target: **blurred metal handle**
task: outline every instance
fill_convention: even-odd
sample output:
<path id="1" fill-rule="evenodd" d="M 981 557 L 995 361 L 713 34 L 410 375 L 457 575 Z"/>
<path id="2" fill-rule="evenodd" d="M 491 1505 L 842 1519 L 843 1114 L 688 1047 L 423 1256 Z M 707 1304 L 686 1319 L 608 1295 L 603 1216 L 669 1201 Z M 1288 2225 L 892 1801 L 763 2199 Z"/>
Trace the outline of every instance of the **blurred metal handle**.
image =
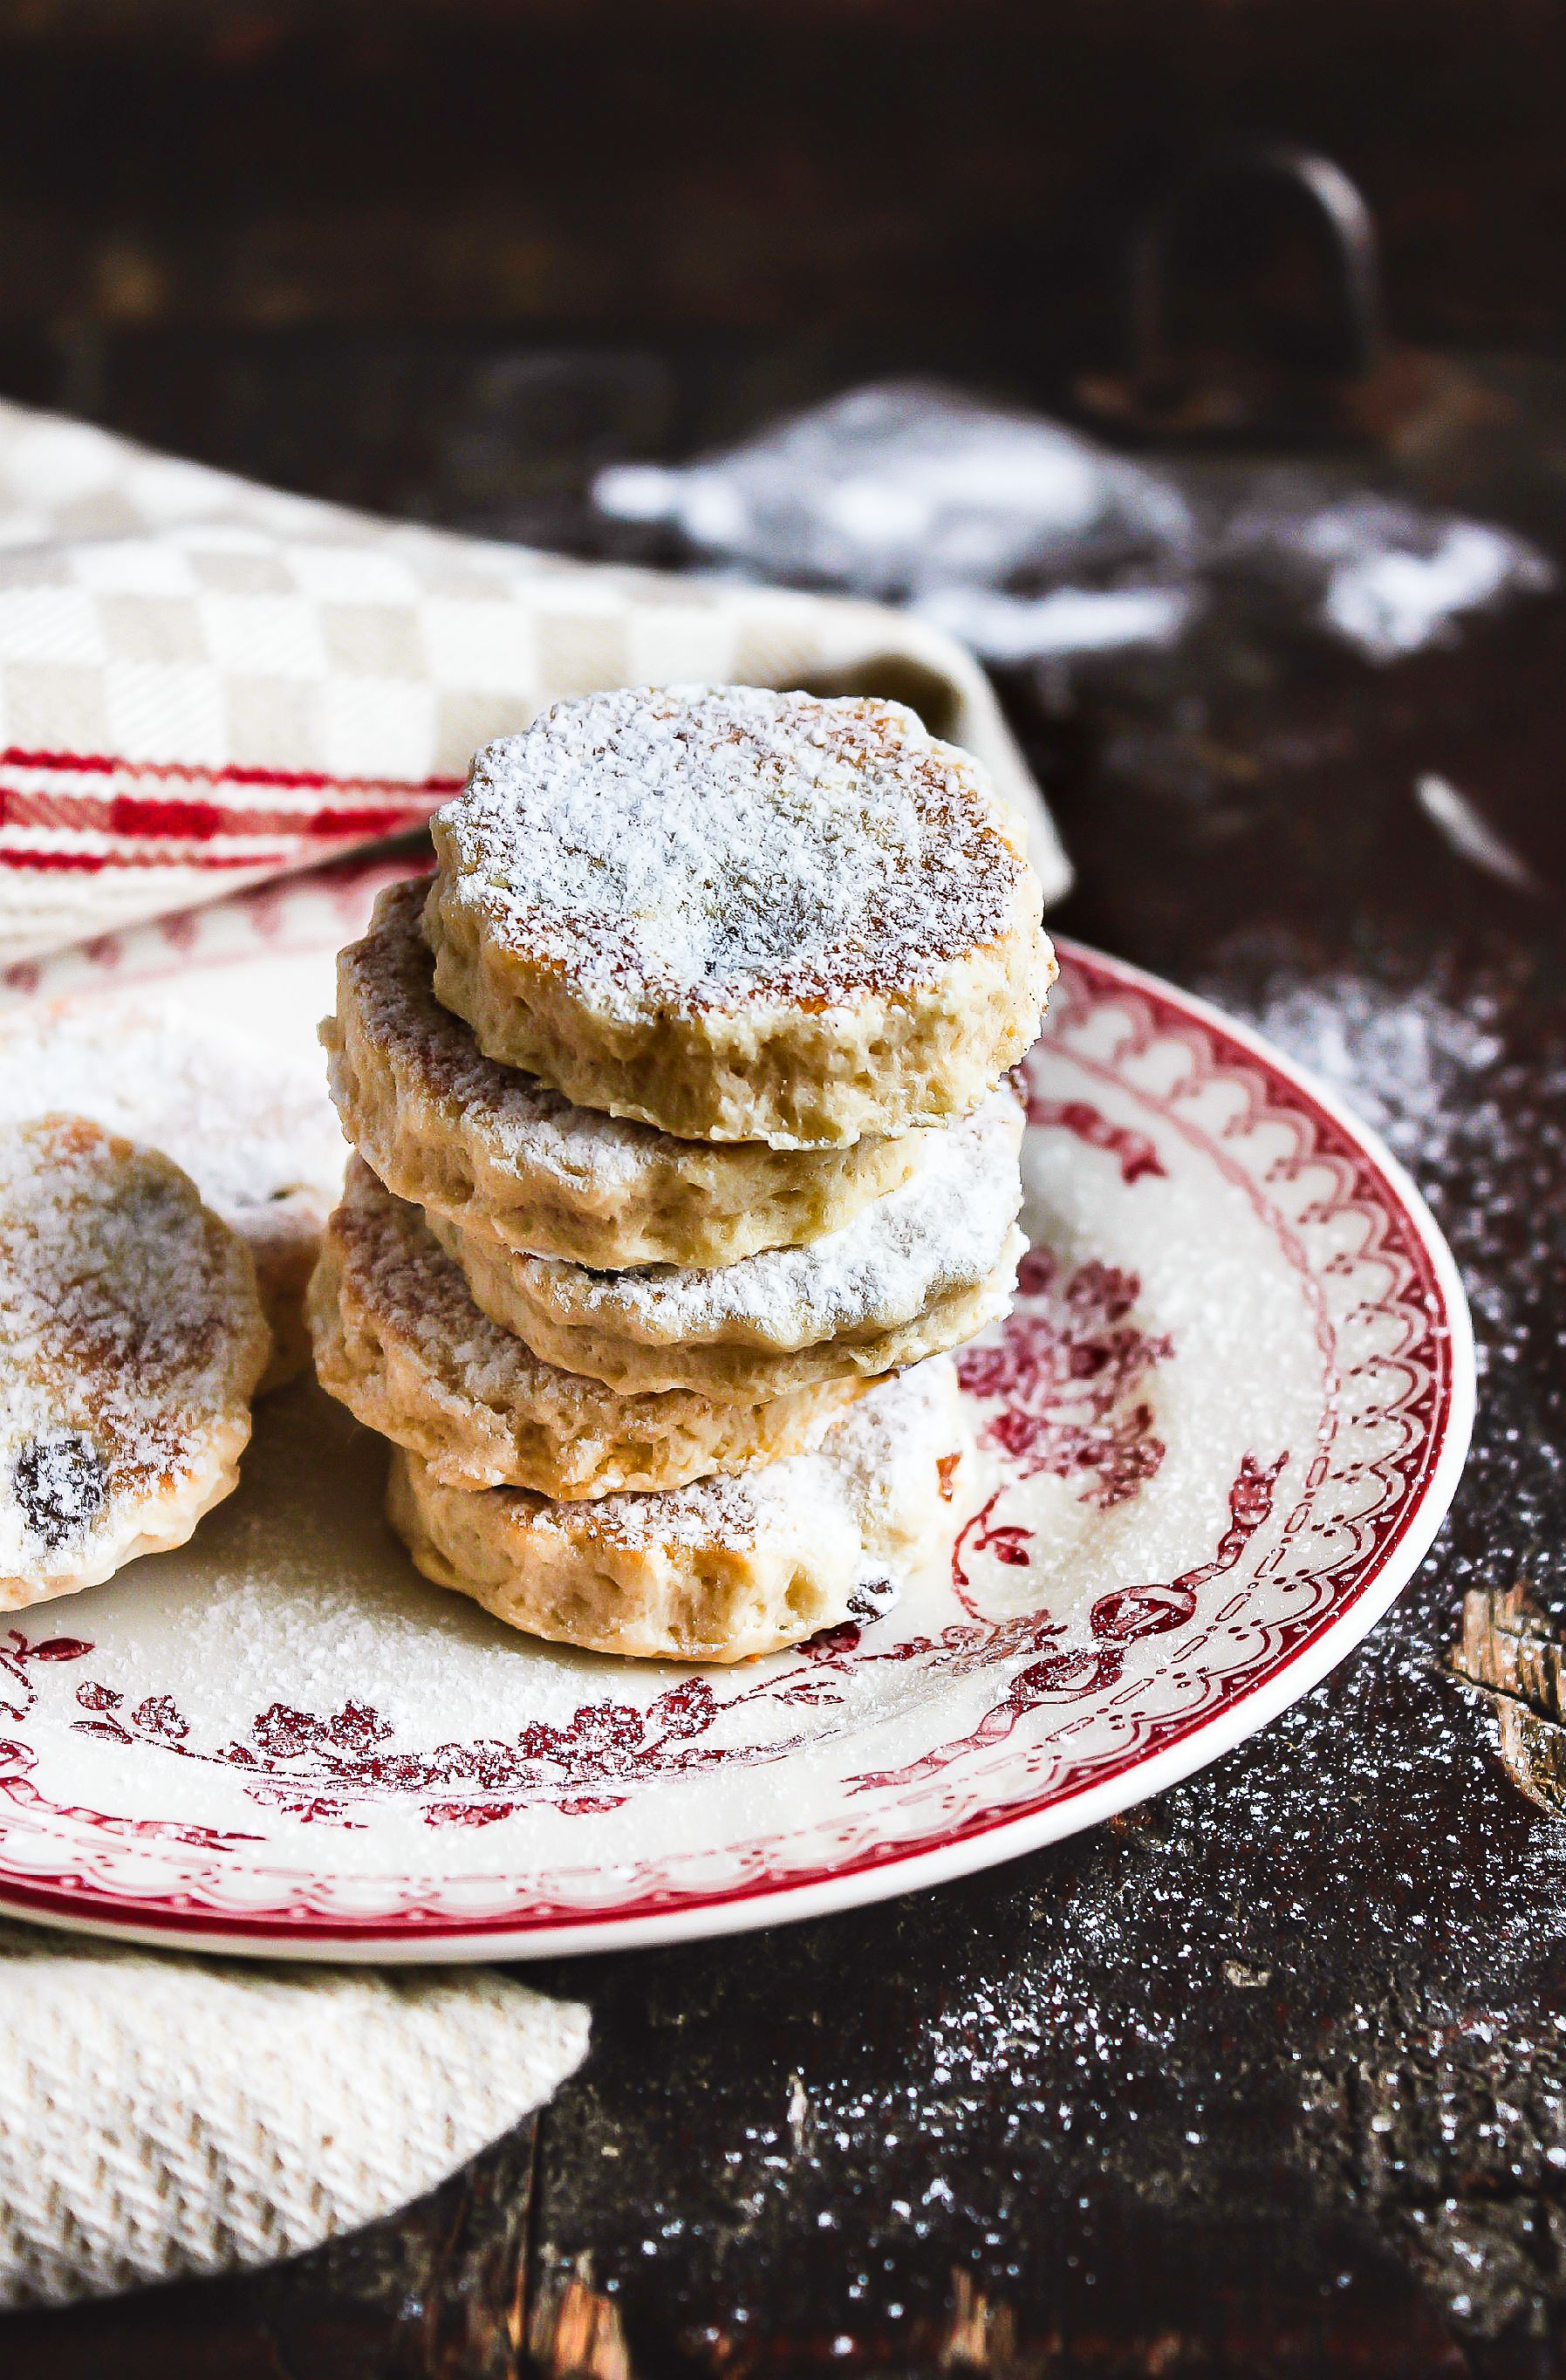
<path id="1" fill-rule="evenodd" d="M 1347 370 L 1367 373 L 1381 358 L 1385 344 L 1378 239 L 1369 208 L 1354 183 L 1337 164 L 1318 152 L 1286 142 L 1258 141 L 1235 144 L 1208 155 L 1170 186 L 1139 232 L 1132 255 L 1129 289 L 1135 368 L 1137 380 L 1147 386 L 1167 374 L 1171 365 L 1169 316 L 1170 268 L 1174 237 L 1196 204 L 1227 183 L 1262 179 L 1292 184 L 1312 202 L 1320 218 L 1335 269 L 1342 314 Z"/>

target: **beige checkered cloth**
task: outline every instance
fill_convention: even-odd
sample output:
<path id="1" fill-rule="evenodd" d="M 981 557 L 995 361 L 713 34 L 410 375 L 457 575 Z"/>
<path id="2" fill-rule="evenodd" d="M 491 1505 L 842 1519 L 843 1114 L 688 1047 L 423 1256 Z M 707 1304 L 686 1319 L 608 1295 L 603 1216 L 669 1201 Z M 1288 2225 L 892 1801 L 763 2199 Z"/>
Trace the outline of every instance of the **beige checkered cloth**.
<path id="1" fill-rule="evenodd" d="M 57 2302 L 168 2278 L 270 2262 L 391 2213 L 424 2192 L 543 2102 L 580 2060 L 588 2041 L 587 2010 L 545 1998 L 485 1969 L 380 1975 L 365 1970 L 308 1971 L 159 1955 L 0 1924 L 0 2307 Z"/>
<path id="2" fill-rule="evenodd" d="M 1050 898 L 1064 891 L 1068 869 L 1038 792 L 974 659 L 941 632 L 876 606 L 588 565 L 364 516 L 152 453 L 87 425 L 0 403 L 0 965 L 199 902 L 419 823 L 457 785 L 478 744 L 522 726 L 552 700 L 619 684 L 729 681 L 895 694 L 914 702 L 933 728 L 978 754 L 1006 795 L 1030 814 L 1035 857 Z"/>

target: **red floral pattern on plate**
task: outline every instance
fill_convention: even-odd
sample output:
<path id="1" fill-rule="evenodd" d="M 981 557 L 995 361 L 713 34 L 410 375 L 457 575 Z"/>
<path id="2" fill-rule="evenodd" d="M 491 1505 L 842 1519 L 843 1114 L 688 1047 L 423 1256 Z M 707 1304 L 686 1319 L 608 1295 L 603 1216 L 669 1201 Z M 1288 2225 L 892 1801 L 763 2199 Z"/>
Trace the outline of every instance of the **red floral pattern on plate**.
<path id="1" fill-rule="evenodd" d="M 1026 1079 L 1038 1147 L 1074 1148 L 1104 1195 L 1155 1201 L 1186 1177 L 1240 1194 L 1313 1334 L 1320 1381 L 1311 1444 L 1255 1444 L 1238 1455 L 1219 1534 L 1172 1575 L 1117 1584 L 1057 1610 L 1037 1523 L 1041 1488 L 1106 1523 L 1135 1514 L 1166 1465 L 1180 1336 L 1148 1319 L 1134 1267 L 1040 1244 L 1027 1259 L 1014 1316 L 963 1359 L 962 1377 L 993 1486 L 953 1531 L 951 1620 L 928 1630 L 868 1614 L 751 1673 L 691 1675 L 652 1694 L 589 1694 L 563 1724 L 526 1718 L 512 1736 L 417 1745 L 351 1690 L 328 1710 L 275 1699 L 236 1734 L 214 1736 L 169 1692 L 127 1694 L 92 1670 L 88 1639 L 13 1637 L 6 1670 L 9 1739 L 0 1749 L 0 1900 L 92 1923 L 325 1954 L 357 1938 L 386 1956 L 532 1949 L 695 1931 L 865 1898 L 1062 1833 L 1201 1763 L 1304 1688 L 1363 1632 L 1427 1542 L 1461 1462 L 1471 1396 L 1465 1319 L 1445 1250 L 1390 1163 L 1269 1054 L 1176 995 L 1091 953 L 1069 951 L 1050 1030 Z M 779 1775 L 771 1827 L 682 1855 L 601 1849 L 596 1830 L 736 1770 Z M 310 1847 L 366 1839 L 397 1808 L 414 1815 L 434 1847 L 477 1830 L 511 1852 L 486 1867 L 340 1868 Z M 58 1775 L 62 1729 L 137 1762 L 135 1810 L 97 1812 L 39 1781 Z M 197 965 L 309 941 L 286 898 L 273 890 L 203 930 Z M 255 1810 L 257 1833 L 190 1821 L 156 1806 L 163 1774 L 222 1779 Z M 831 1757 L 840 1780 L 830 1814 L 794 1821 L 794 1779 Z M 923 1740 L 906 1758 L 865 1758 L 888 1713 Z M 530 1812 L 566 1821 L 580 1855 L 504 1825 Z M 333 880 L 329 934 L 352 929 L 350 887 Z M 866 1682 L 880 1674 L 907 1689 L 865 1708 Z M 65 971 L 114 967 L 107 950 Z"/>
<path id="2" fill-rule="evenodd" d="M 693 1675 L 641 1708 L 611 1701 L 580 1705 L 564 1728 L 532 1720 L 512 1739 L 442 1742 L 426 1751 L 401 1746 L 377 1708 L 351 1699 L 327 1713 L 274 1703 L 254 1716 L 243 1737 L 203 1747 L 172 1694 L 146 1694 L 130 1706 L 124 1693 L 91 1677 L 76 1684 L 73 1731 L 115 1746 L 138 1747 L 237 1771 L 249 1798 L 298 1819 L 362 1828 L 353 1805 L 367 1796 L 415 1797 L 426 1825 L 487 1825 L 528 1806 L 545 1805 L 575 1817 L 615 1808 L 634 1788 L 718 1767 L 751 1767 L 789 1757 L 808 1739 L 796 1732 L 725 1743 L 703 1742 L 717 1720 L 750 1706 L 819 1708 L 843 1703 L 827 1680 L 851 1662 L 922 1664 L 932 1672 L 1036 1653 L 1064 1632 L 1047 1613 L 991 1621 L 972 1596 L 964 1554 L 1026 1568 L 1027 1528 L 993 1521 L 1001 1488 L 957 1534 L 951 1568 L 965 1622 L 861 1652 L 873 1608 L 807 1642 L 798 1658 L 736 1691 Z M 1050 1471 L 1098 1509 L 1126 1500 L 1157 1468 L 1164 1449 L 1149 1431 L 1147 1405 L 1127 1402 L 1171 1347 L 1129 1320 L 1139 1292 L 1135 1277 L 1093 1263 L 1062 1281 L 1053 1260 L 1036 1251 L 1024 1265 L 1020 1301 L 999 1342 L 966 1358 L 969 1391 L 997 1406 L 978 1436 L 1002 1451 L 1013 1483 Z M 35 1645 L 12 1632 L 12 1674 L 31 1694 L 18 1663 L 85 1659 L 95 1648 L 79 1638 Z M 1136 1594 L 1176 1596 L 1181 1584 Z M 1015 1680 L 1002 1707 L 1019 1707 Z M 1060 1680 L 1081 1673 L 1067 1662 Z"/>

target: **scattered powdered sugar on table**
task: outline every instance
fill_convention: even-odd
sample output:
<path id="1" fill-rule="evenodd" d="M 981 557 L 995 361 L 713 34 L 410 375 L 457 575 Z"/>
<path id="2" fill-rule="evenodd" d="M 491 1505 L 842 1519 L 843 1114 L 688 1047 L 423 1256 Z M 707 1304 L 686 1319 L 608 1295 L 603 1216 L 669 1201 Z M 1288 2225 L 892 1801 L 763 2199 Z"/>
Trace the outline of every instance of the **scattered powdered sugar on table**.
<path id="1" fill-rule="evenodd" d="M 811 1345 L 872 1322 L 890 1327 L 913 1318 L 937 1296 L 983 1281 L 1001 1259 L 1022 1199 L 1018 1160 L 1024 1114 L 1014 1092 L 1002 1086 L 968 1119 L 925 1135 L 931 1146 L 924 1166 L 908 1182 L 869 1205 L 847 1224 L 804 1247 L 767 1250 L 718 1269 L 659 1265 L 600 1273 L 564 1259 L 520 1257 L 516 1266 L 542 1300 L 564 1318 L 629 1329 L 638 1337 L 676 1343 L 719 1341 L 737 1334 L 789 1348 Z"/>
<path id="2" fill-rule="evenodd" d="M 1458 1007 L 1427 984 L 1395 988 L 1344 970 L 1307 979 L 1280 967 L 1249 1012 L 1257 1028 L 1349 1101 L 1357 1114 L 1383 1135 L 1404 1161 L 1428 1168 L 1442 1157 L 1452 1116 L 1475 1097 L 1474 1081 L 1495 1066 L 1503 1046 L 1483 1014 Z M 1241 1009 L 1232 988 L 1226 1001 L 1232 1014 Z"/>
<path id="3" fill-rule="evenodd" d="M 318 1072 L 242 1035 L 198 1025 L 186 1013 L 153 1002 L 127 1007 L 98 998 L 65 1003 L 18 1024 L 14 1014 L 0 1042 L 0 1124 L 51 1111 L 85 1115 L 114 1132 L 161 1151 L 191 1176 L 206 1203 L 241 1231 L 253 1221 L 256 1210 L 297 1190 L 314 1191 L 330 1203 L 341 1180 L 344 1158 L 342 1135 Z"/>
<path id="4" fill-rule="evenodd" d="M 490 745 L 476 757 L 467 788 L 435 820 L 443 866 L 440 898 L 473 908 L 486 933 L 566 974 L 576 992 L 611 1018 L 630 1019 L 656 1007 L 689 1013 L 763 998 L 839 1003 L 863 992 L 895 992 L 1006 930 L 1024 864 L 1000 830 L 998 808 L 969 758 L 932 738 L 906 707 L 856 697 L 830 701 L 751 688 L 627 688 L 554 707 L 521 735 Z"/>

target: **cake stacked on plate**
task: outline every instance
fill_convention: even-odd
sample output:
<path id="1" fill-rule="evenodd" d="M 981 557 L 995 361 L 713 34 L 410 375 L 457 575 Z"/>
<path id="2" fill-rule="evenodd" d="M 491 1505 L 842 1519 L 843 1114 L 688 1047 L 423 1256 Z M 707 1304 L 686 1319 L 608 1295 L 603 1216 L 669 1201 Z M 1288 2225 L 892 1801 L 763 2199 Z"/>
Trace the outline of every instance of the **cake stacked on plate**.
<path id="1" fill-rule="evenodd" d="M 337 1013 L 324 1028 L 334 1099 L 358 1152 L 310 1293 L 317 1364 L 323 1384 L 395 1445 L 388 1509 L 420 1569 L 533 1633 L 612 1652 L 719 1661 L 768 1651 L 844 1618 L 923 1550 L 939 1527 L 960 1440 L 949 1351 L 1002 1312 L 1015 1283 L 1022 1110 L 1002 1075 L 1034 1037 L 1053 965 L 1019 830 L 965 756 L 934 740 L 901 705 L 737 688 L 627 689 L 562 706 L 476 758 L 466 790 L 435 820 L 436 878 L 383 894 L 367 937 L 341 954 Z"/>

